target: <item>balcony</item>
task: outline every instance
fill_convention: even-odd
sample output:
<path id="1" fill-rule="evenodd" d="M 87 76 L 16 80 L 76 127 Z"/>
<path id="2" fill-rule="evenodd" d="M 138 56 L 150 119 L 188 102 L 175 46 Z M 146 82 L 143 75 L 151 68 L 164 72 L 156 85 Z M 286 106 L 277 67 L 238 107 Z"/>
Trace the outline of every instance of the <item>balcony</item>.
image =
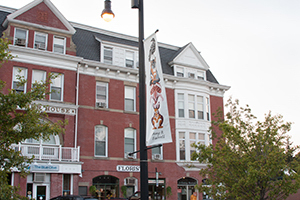
<path id="1" fill-rule="evenodd" d="M 30 157 L 34 156 L 34 160 L 49 161 L 54 161 L 75 162 L 79 162 L 80 151 L 80 147 L 76 148 L 68 147 L 62 147 L 61 145 L 57 146 L 45 145 L 40 144 L 40 145 L 17 144 L 15 144 L 11 146 L 14 149 L 21 152 L 23 156 L 27 156 Z"/>

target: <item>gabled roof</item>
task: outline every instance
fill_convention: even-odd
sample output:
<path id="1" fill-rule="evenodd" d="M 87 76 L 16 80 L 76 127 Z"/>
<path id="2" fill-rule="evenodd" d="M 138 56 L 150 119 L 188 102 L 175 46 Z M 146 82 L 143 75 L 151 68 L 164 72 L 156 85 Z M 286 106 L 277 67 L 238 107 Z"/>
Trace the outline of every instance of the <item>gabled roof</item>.
<path id="1" fill-rule="evenodd" d="M 191 67 L 207 70 L 209 69 L 209 67 L 203 58 L 192 43 L 189 43 L 180 49 L 172 60 L 170 64 L 187 65 L 191 66 Z"/>
<path id="2" fill-rule="evenodd" d="M 50 0 L 36 0 L 23 7 L 9 15 L 7 17 L 2 26 L 5 27 L 8 25 L 8 22 L 13 22 L 19 24 L 27 25 L 42 29 L 51 30 L 58 32 L 70 34 L 74 34 L 75 30 L 69 22 L 52 3 Z"/>

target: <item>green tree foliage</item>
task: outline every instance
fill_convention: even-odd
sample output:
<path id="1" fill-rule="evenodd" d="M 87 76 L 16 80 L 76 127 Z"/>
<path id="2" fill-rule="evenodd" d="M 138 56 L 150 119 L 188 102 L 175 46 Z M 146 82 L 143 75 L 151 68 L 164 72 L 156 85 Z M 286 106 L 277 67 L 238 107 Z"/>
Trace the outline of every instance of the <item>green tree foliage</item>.
<path id="1" fill-rule="evenodd" d="M 225 115 L 225 119 L 219 116 L 219 120 L 213 123 L 211 130 L 214 139 L 217 139 L 216 145 L 207 146 L 198 144 L 194 144 L 198 151 L 193 154 L 193 158 L 198 160 L 201 163 L 207 163 L 207 168 L 200 170 L 200 176 L 208 178 L 197 186 L 200 191 L 210 195 L 215 199 L 255 200 L 280 199 L 286 199 L 290 194 L 295 193 L 300 187 L 300 183 L 299 168 L 299 159 L 292 159 L 295 152 L 299 147 L 292 147 L 288 142 L 289 137 L 287 134 L 291 127 L 291 123 L 283 121 L 282 115 L 271 116 L 271 112 L 265 115 L 264 121 L 257 121 L 255 116 L 251 112 L 249 105 L 244 108 L 239 106 L 238 100 L 234 101 L 229 99 L 227 105 L 229 112 Z M 219 129 L 223 133 L 218 137 L 215 130 Z"/>
<path id="2" fill-rule="evenodd" d="M 29 164 L 32 162 L 33 158 L 21 155 L 21 149 L 15 149 L 11 148 L 11 144 L 18 144 L 26 139 L 31 138 L 38 140 L 41 139 L 47 140 L 52 135 L 56 135 L 60 133 L 64 133 L 64 129 L 62 127 L 68 122 L 59 122 L 53 123 L 48 120 L 43 120 L 47 118 L 47 114 L 43 112 L 40 105 L 34 103 L 34 101 L 43 100 L 48 93 L 47 89 L 51 79 L 56 78 L 51 74 L 44 83 L 34 83 L 33 89 L 25 93 L 19 93 L 13 90 L 3 91 L 6 83 L 0 79 L 0 168 L 0 200 L 15 199 L 20 199 L 24 198 L 18 195 L 18 187 L 13 187 L 8 184 L 8 177 L 12 170 L 20 172 L 21 175 L 26 175 Z M 1 68 L 3 63 L 13 58 L 11 54 L 8 50 L 8 40 L 2 37 L 0 40 L 0 62 Z M 25 83 L 24 77 L 18 77 L 21 85 Z"/>

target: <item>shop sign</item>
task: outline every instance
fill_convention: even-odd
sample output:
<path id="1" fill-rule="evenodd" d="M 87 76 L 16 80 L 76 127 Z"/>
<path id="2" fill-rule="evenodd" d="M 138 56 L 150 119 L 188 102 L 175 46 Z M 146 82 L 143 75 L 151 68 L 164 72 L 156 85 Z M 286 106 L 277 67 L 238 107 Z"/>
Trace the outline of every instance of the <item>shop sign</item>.
<path id="1" fill-rule="evenodd" d="M 132 165 L 117 165 L 116 170 L 119 172 L 140 172 L 140 166 Z"/>
<path id="2" fill-rule="evenodd" d="M 34 164 L 30 166 L 30 171 L 59 171 L 59 165 L 42 165 L 40 164 L 36 165 L 38 164 Z"/>

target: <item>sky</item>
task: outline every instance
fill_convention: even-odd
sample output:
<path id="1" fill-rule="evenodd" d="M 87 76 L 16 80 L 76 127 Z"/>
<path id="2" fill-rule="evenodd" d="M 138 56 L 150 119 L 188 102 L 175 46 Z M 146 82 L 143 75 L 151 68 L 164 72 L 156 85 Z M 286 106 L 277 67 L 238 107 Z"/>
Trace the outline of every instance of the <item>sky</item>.
<path id="1" fill-rule="evenodd" d="M 230 86 L 230 90 L 225 93 L 224 102 L 230 97 L 234 99 L 239 99 L 242 106 L 249 105 L 253 113 L 260 120 L 264 120 L 264 115 L 270 111 L 274 114 L 282 114 L 284 121 L 293 122 L 292 129 L 289 134 L 294 145 L 300 145 L 300 106 L 300 90 L 296 87 L 300 85 L 300 0 L 294 0 L 183 0 L 144 0 L 144 33 L 146 37 L 158 29 L 157 38 L 159 42 L 181 47 L 192 42 L 210 67 L 210 69 L 220 84 Z M 104 21 L 100 16 L 104 6 L 104 0 L 51 0 L 67 20 L 132 36 L 138 36 L 138 10 L 131 8 L 131 0 L 112 0 L 112 9 L 116 17 L 109 23 Z M 18 9 L 31 2 L 31 0 L 0 0 L 0 5 Z"/>

